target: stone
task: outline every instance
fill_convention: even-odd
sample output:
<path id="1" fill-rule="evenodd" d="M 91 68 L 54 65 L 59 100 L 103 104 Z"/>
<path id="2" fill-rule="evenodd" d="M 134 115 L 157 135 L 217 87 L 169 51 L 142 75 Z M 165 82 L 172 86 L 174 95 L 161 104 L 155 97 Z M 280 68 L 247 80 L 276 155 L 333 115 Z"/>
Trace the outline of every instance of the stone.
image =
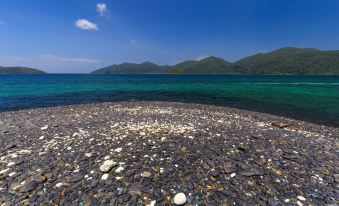
<path id="1" fill-rule="evenodd" d="M 250 170 L 242 171 L 241 173 L 242 175 L 247 177 L 256 176 L 260 176 L 264 175 L 264 171 L 262 169 L 256 168 L 251 168 Z"/>
<path id="2" fill-rule="evenodd" d="M 9 170 L 9 168 L 5 169 L 0 171 L 0 175 L 7 173 Z"/>
<path id="3" fill-rule="evenodd" d="M 212 170 L 210 173 L 211 176 L 216 177 L 220 175 L 218 174 L 220 174 L 218 170 Z"/>
<path id="4" fill-rule="evenodd" d="M 11 177 L 15 175 L 16 173 L 17 172 L 12 172 L 7 175 L 10 177 Z"/>
<path id="5" fill-rule="evenodd" d="M 116 148 L 114 151 L 118 153 L 120 153 L 122 150 L 122 148 Z"/>
<path id="6" fill-rule="evenodd" d="M 13 149 L 14 148 L 18 146 L 15 144 L 8 144 L 5 148 L 5 150 Z"/>
<path id="7" fill-rule="evenodd" d="M 92 153 L 85 153 L 85 157 L 89 158 L 93 156 Z"/>
<path id="8" fill-rule="evenodd" d="M 44 183 L 45 182 L 47 178 L 45 176 L 41 175 L 36 175 L 32 177 L 32 180 L 36 181 L 38 183 Z"/>
<path id="9" fill-rule="evenodd" d="M 140 176 L 145 177 L 150 177 L 151 175 L 151 173 L 147 171 L 144 172 L 140 174 L 142 175 Z"/>
<path id="10" fill-rule="evenodd" d="M 336 183 L 339 183 L 339 174 L 335 174 L 334 177 Z"/>
<path id="11" fill-rule="evenodd" d="M 230 162 L 226 162 L 224 165 L 223 170 L 225 173 L 230 174 L 234 172 L 235 172 L 234 165 Z"/>
<path id="12" fill-rule="evenodd" d="M 267 201 L 268 201 L 268 205 L 271 206 L 276 206 L 277 205 L 277 201 L 276 201 L 275 197 L 269 197 Z"/>
<path id="13" fill-rule="evenodd" d="M 118 167 L 115 171 L 115 173 L 119 173 L 124 170 L 124 168 L 120 166 L 121 167 Z"/>
<path id="14" fill-rule="evenodd" d="M 297 196 L 297 199 L 301 201 L 307 201 L 305 200 L 307 199 L 302 196 Z"/>
<path id="15" fill-rule="evenodd" d="M 100 167 L 100 171 L 104 173 L 108 173 L 113 167 L 117 165 L 117 163 L 115 161 L 111 160 L 108 160 L 104 161 L 102 165 Z"/>
<path id="16" fill-rule="evenodd" d="M 47 130 L 49 127 L 50 126 L 46 125 L 42 127 L 41 126 L 41 131 Z"/>
<path id="17" fill-rule="evenodd" d="M 90 186 L 93 188 L 97 187 L 99 183 L 99 181 L 95 180 L 93 181 L 92 182 Z"/>
<path id="18" fill-rule="evenodd" d="M 83 178 L 83 176 L 81 175 L 73 175 L 68 177 L 67 176 L 66 181 L 69 183 L 73 183 L 81 181 Z"/>
<path id="19" fill-rule="evenodd" d="M 15 165 L 15 162 L 9 162 L 7 165 L 7 167 L 11 167 L 11 166 Z"/>
<path id="20" fill-rule="evenodd" d="M 38 187 L 38 183 L 37 182 L 33 180 L 30 180 L 28 181 L 21 187 L 20 192 L 25 193 L 32 191 Z"/>
<path id="21" fill-rule="evenodd" d="M 107 180 L 109 176 L 109 174 L 105 173 L 107 174 L 104 174 L 102 175 L 101 180 Z"/>
<path id="22" fill-rule="evenodd" d="M 185 194 L 183 193 L 177 193 L 174 197 L 174 204 L 179 205 L 184 205 L 186 203 L 187 199 Z"/>

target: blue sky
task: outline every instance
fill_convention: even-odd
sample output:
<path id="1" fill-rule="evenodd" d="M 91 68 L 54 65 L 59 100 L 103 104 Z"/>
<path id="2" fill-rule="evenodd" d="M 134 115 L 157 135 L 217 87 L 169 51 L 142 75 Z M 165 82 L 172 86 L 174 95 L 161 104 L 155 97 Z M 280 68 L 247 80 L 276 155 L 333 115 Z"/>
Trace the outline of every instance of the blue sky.
<path id="1" fill-rule="evenodd" d="M 57 0 L 53 1 L 39 0 L 0 0 L 0 66 L 29 66 L 42 69 L 50 72 L 70 72 L 79 73 L 92 71 L 100 67 L 116 63 L 129 62 L 134 62 L 138 63 L 147 60 L 160 64 L 174 64 L 187 59 L 198 59 L 212 54 L 230 61 L 234 61 L 246 56 L 260 52 L 266 52 L 281 47 L 289 46 L 304 47 L 311 47 L 330 50 L 339 49 L 339 0 L 333 0 L 103 0 Z"/>

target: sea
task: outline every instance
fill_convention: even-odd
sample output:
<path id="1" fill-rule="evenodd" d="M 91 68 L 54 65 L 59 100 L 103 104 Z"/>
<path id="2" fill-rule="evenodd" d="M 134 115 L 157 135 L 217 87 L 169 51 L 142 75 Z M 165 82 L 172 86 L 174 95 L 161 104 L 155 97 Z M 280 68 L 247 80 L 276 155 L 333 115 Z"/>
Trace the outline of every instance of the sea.
<path id="1" fill-rule="evenodd" d="M 15 75 L 0 75 L 0 112 L 19 110 L 24 109 L 90 103 L 128 101 L 161 101 L 206 104 L 230 107 L 278 115 L 325 125 L 339 127 L 339 76 L 331 76 L 265 75 L 169 75 L 165 74 L 139 75 L 107 75 L 85 74 L 41 74 L 33 75 L 17 74 Z"/>

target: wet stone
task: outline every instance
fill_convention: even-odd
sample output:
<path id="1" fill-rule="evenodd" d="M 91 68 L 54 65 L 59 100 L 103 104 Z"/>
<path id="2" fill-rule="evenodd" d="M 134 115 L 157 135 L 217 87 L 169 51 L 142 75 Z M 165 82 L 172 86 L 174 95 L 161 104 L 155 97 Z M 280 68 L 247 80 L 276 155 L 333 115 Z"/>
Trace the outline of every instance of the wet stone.
<path id="1" fill-rule="evenodd" d="M 81 175 L 73 175 L 66 178 L 66 180 L 67 183 L 73 183 L 81 181 L 83 178 L 83 176 Z"/>
<path id="2" fill-rule="evenodd" d="M 263 170 L 264 169 L 254 168 L 249 169 L 251 170 L 242 171 L 241 173 L 242 175 L 247 177 L 256 176 L 261 176 L 265 174 Z"/>
<path id="3" fill-rule="evenodd" d="M 38 183 L 44 183 L 46 180 L 47 179 L 46 176 L 40 175 L 36 175 L 32 177 L 32 180 Z"/>
<path id="4" fill-rule="evenodd" d="M 219 172 L 218 170 L 212 170 L 210 173 L 210 175 L 214 177 L 218 177 L 220 173 Z"/>
<path id="5" fill-rule="evenodd" d="M 21 187 L 20 192 L 25 193 L 29 192 L 37 188 L 38 187 L 38 183 L 37 182 L 33 180 L 30 180 L 28 181 Z"/>

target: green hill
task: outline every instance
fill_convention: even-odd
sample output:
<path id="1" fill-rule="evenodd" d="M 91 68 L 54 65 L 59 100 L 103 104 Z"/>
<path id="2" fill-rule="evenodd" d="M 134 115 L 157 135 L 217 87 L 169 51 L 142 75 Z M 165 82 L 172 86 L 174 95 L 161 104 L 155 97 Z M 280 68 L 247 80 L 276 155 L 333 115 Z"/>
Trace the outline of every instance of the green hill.
<path id="1" fill-rule="evenodd" d="M 307 48 L 300 48 L 286 47 L 268 53 L 260 54 L 244 58 L 234 63 L 243 68 L 241 73 L 252 74 L 339 74 L 339 51 L 322 51 L 317 49 Z"/>
<path id="2" fill-rule="evenodd" d="M 307 48 L 300 48 L 286 47 L 266 53 L 261 53 L 244 58 L 234 63 L 229 62 L 217 57 L 211 56 L 198 61 L 190 60 L 179 63 L 173 66 L 159 66 L 150 62 L 145 62 L 141 64 L 126 63 L 110 66 L 97 70 L 91 73 L 98 74 L 157 74 L 161 73 L 184 74 L 339 74 L 339 51 L 322 51 L 317 49 Z"/>
<path id="3" fill-rule="evenodd" d="M 199 74 L 235 74 L 239 73 L 240 68 L 237 66 L 220 58 L 214 57 L 215 56 L 211 56 L 198 61 L 192 61 L 194 60 L 185 61 L 181 63 L 177 64 L 170 68 L 169 72 L 172 73 L 178 73 Z"/>
<path id="4" fill-rule="evenodd" d="M 46 72 L 36 69 L 24 67 L 0 67 L 0 74 L 42 74 L 46 73 Z"/>
<path id="5" fill-rule="evenodd" d="M 131 63 L 127 63 L 117 64 L 102 68 L 92 72 L 92 74 L 146 74 L 165 73 L 168 67 L 164 66 L 159 66 L 153 63 L 149 62 L 145 62 L 140 64 Z"/>

